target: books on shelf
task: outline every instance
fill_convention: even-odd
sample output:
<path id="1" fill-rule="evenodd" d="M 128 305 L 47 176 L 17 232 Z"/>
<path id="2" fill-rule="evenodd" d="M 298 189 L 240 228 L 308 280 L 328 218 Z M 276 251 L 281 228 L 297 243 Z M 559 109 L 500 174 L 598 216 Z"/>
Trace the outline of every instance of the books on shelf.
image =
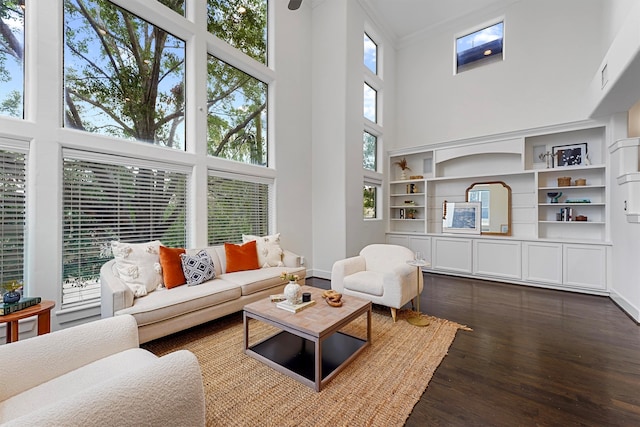
<path id="1" fill-rule="evenodd" d="M 285 300 L 285 301 L 278 302 L 276 305 L 277 307 L 290 312 L 295 313 L 296 313 L 302 310 L 315 304 L 315 300 L 310 301 L 297 304 L 292 304 Z"/>
<path id="2" fill-rule="evenodd" d="M 4 303 L 0 304 L 0 316 L 9 314 L 32 306 L 41 303 L 41 297 L 23 297 L 18 301 L 14 303 Z"/>

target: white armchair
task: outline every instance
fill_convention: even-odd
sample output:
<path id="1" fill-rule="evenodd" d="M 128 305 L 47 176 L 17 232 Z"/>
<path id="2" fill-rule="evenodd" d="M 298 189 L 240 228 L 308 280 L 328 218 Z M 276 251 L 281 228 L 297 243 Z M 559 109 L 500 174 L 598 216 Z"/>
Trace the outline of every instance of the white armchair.
<path id="1" fill-rule="evenodd" d="M 416 267 L 408 265 L 407 261 L 414 259 L 414 253 L 409 249 L 400 245 L 378 244 L 372 244 L 363 248 L 358 256 L 336 261 L 333 266 L 331 277 L 331 288 L 335 291 L 369 300 L 373 303 L 389 307 L 394 323 L 396 319 L 396 310 L 403 306 L 417 295 L 417 285 L 422 292 L 423 284 L 423 278 Z"/>
<path id="2" fill-rule="evenodd" d="M 205 426 L 205 403 L 201 371 L 195 355 L 183 349 L 159 358 L 151 353 L 138 347 L 138 332 L 136 320 L 131 315 L 122 315 L 85 324 L 0 346 L 0 425 L 5 426 L 135 426 L 174 425 Z"/>

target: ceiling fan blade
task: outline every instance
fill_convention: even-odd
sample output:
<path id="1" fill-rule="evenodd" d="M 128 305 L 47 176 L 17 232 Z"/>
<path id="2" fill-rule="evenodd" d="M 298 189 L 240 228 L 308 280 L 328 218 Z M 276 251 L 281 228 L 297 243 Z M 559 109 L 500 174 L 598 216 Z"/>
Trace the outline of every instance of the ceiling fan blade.
<path id="1" fill-rule="evenodd" d="M 288 5 L 288 9 L 291 10 L 296 10 L 300 7 L 302 0 L 290 0 Z"/>

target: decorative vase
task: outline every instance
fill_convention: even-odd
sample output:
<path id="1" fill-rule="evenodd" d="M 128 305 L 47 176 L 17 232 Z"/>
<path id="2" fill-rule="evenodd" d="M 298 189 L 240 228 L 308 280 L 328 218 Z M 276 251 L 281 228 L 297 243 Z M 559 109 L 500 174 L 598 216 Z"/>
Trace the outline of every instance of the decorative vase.
<path id="1" fill-rule="evenodd" d="M 295 281 L 291 281 L 284 287 L 284 294 L 287 301 L 291 304 L 297 304 L 301 302 L 302 292 L 301 286 Z"/>
<path id="2" fill-rule="evenodd" d="M 10 292 L 6 292 L 3 296 L 3 302 L 6 303 L 14 303 L 19 301 L 21 297 L 20 293 L 16 291 L 8 291 Z"/>
<path id="3" fill-rule="evenodd" d="M 407 180 L 406 170 L 404 169 L 402 169 L 401 172 L 400 179 L 403 180 Z"/>

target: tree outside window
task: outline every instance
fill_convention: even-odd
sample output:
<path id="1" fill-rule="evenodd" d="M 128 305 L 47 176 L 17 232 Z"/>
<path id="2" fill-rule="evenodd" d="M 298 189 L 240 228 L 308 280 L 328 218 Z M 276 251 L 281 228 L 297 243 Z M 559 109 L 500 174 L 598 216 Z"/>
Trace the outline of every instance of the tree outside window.
<path id="1" fill-rule="evenodd" d="M 363 168 L 369 170 L 373 171 L 377 171 L 377 137 L 366 131 L 364 131 L 363 136 Z"/>
<path id="2" fill-rule="evenodd" d="M 363 205 L 364 209 L 363 216 L 366 219 L 375 219 L 377 216 L 377 187 L 373 185 L 363 185 Z"/>
<path id="3" fill-rule="evenodd" d="M 162 29 L 104 0 L 65 0 L 65 25 L 64 79 L 65 127 L 122 138 L 149 142 L 157 145 L 184 150 L 184 71 L 185 43 Z"/>
<path id="4" fill-rule="evenodd" d="M 24 21 L 25 5 L 24 0 L 2 0 L 0 4 L 0 114 L 9 116 L 23 118 L 24 69 Z"/>

